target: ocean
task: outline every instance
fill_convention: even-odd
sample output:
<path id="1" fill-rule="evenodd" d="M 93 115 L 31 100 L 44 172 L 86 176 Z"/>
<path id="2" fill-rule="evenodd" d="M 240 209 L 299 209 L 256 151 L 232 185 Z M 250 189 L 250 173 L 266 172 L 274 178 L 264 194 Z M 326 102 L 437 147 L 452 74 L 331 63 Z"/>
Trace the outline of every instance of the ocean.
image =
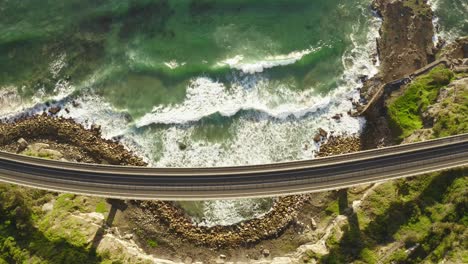
<path id="1" fill-rule="evenodd" d="M 118 139 L 154 167 L 197 167 L 257 164 L 313 158 L 320 145 L 312 140 L 320 128 L 335 136 L 358 135 L 365 125 L 365 119 L 349 116 L 359 98 L 360 78 L 377 74 L 376 40 L 381 20 L 370 10 L 370 0 L 172 0 L 110 0 L 106 1 L 86 0 L 25 0 L 21 1 L 3 0 L 0 4 L 0 118 L 7 120 L 22 114 L 41 113 L 47 105 L 60 105 L 64 110 L 59 115 L 72 118 L 88 127 L 95 123 L 101 125 L 104 137 Z M 217 223 L 228 224 L 267 212 L 272 199 L 261 200 L 201 202 L 197 204 L 183 205 L 202 212 L 201 222 L 208 225 Z M 444 7 L 453 6 L 466 10 L 466 2 L 455 0 L 433 0 L 441 31 L 453 36 L 467 33 L 466 11 L 448 16 Z M 331 118 L 341 114 L 339 119 Z"/>

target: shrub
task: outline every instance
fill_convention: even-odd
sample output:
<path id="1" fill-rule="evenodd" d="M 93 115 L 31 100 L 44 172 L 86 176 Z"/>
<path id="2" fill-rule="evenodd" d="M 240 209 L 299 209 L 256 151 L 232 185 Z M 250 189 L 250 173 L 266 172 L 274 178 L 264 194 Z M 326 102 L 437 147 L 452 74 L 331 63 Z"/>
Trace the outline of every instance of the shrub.
<path id="1" fill-rule="evenodd" d="M 377 263 L 378 259 L 375 253 L 371 250 L 367 248 L 364 248 L 361 252 L 360 257 L 364 263 L 371 264 Z"/>
<path id="2" fill-rule="evenodd" d="M 148 246 L 152 248 L 154 248 L 158 246 L 158 244 L 155 240 L 149 239 L 147 242 Z"/>

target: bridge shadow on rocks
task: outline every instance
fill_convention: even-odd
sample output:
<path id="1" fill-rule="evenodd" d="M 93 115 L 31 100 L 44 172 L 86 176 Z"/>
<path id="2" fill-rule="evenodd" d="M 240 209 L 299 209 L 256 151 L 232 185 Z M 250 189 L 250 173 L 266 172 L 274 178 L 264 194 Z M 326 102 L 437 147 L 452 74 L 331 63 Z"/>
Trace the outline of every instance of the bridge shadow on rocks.
<path id="1" fill-rule="evenodd" d="M 349 203 L 348 194 L 348 189 L 342 189 L 338 191 L 338 198 L 339 214 L 347 216 L 348 224 L 344 227 L 344 231 L 342 239 L 339 243 L 340 247 L 347 245 L 342 248 L 346 250 L 346 254 L 353 255 L 359 254 L 362 249 L 364 245 L 362 239 L 358 217 L 356 213 L 354 212 L 352 207 Z"/>
<path id="2" fill-rule="evenodd" d="M 112 227 L 116 215 L 118 210 L 123 211 L 129 206 L 123 200 L 111 199 L 107 199 L 107 203 L 111 205 L 110 211 L 109 212 L 107 218 L 103 224 L 97 231 L 92 241 L 91 247 L 95 250 L 97 249 L 105 234 L 105 230 L 111 227 Z"/>
<path id="3" fill-rule="evenodd" d="M 430 175 L 424 175 L 419 177 L 432 177 L 431 181 L 418 196 L 408 201 L 401 199 L 391 203 L 389 207 L 382 213 L 377 216 L 368 224 L 364 230 L 360 230 L 358 217 L 357 213 L 352 211 L 352 208 L 346 207 L 347 203 L 347 193 L 341 191 L 338 196 L 340 208 L 340 214 L 347 215 L 349 223 L 343 229 L 343 235 L 340 241 L 336 241 L 331 247 L 328 255 L 323 256 L 320 260 L 324 263 L 349 263 L 360 258 L 362 251 L 366 248 L 373 250 L 379 245 L 383 245 L 394 241 L 394 235 L 405 225 L 409 223 L 411 219 L 423 214 L 425 209 L 437 203 L 442 203 L 445 194 L 455 180 L 466 175 L 466 169 L 459 169 Z M 398 195 L 405 195 L 409 194 L 412 182 L 414 181 L 413 187 L 417 185 L 418 181 L 425 181 L 418 178 L 414 178 L 410 180 L 399 180 L 395 182 Z"/>

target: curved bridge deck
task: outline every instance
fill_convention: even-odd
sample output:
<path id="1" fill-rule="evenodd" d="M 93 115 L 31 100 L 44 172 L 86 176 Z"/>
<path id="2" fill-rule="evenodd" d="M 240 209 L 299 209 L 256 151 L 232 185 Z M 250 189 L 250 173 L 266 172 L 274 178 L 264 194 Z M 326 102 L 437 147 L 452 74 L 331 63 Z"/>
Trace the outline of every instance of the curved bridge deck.
<path id="1" fill-rule="evenodd" d="M 36 188 L 54 191 L 123 199 L 197 200 L 266 197 L 316 192 L 330 190 L 406 177 L 468 165 L 468 133 L 445 138 L 360 152 L 344 155 L 300 161 L 248 166 L 201 168 L 158 168 L 114 166 L 63 162 L 35 158 L 8 153 L 0 152 L 0 181 Z"/>

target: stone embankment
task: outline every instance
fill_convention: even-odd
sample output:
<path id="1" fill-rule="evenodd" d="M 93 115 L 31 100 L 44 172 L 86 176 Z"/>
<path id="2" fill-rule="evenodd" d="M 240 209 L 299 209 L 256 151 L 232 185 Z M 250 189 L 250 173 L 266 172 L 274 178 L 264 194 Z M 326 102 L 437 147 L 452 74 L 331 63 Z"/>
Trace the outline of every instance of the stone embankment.
<path id="1" fill-rule="evenodd" d="M 359 137 L 332 137 L 327 140 L 327 142 L 321 145 L 319 153 L 316 155 L 319 157 L 324 157 L 328 156 L 345 154 L 360 151 L 361 149 L 361 141 Z"/>
<path id="2" fill-rule="evenodd" d="M 148 222 L 146 221 L 155 222 L 162 221 L 168 226 L 169 230 L 182 238 L 199 246 L 206 246 L 214 248 L 245 246 L 251 245 L 265 239 L 276 238 L 291 224 L 295 222 L 297 217 L 298 211 L 309 198 L 308 195 L 298 196 L 290 196 L 277 199 L 269 212 L 261 217 L 241 222 L 233 225 L 225 226 L 217 226 L 209 227 L 196 225 L 187 217 L 183 210 L 177 207 L 172 202 L 152 201 L 133 201 L 133 203 L 147 213 L 140 221 Z"/>
<path id="3" fill-rule="evenodd" d="M 102 139 L 99 126 L 93 126 L 91 130 L 85 129 L 82 125 L 78 124 L 71 119 L 52 117 L 46 114 L 23 118 L 6 123 L 0 123 L 0 149 L 45 158 L 53 154 L 59 159 L 69 151 L 74 153 L 69 160 L 120 165 L 147 166 L 144 162 L 117 142 Z M 170 202 L 154 201 L 132 201 L 132 203 L 140 207 L 148 213 L 146 217 L 155 218 L 160 222 L 165 223 L 170 230 L 184 239 L 199 245 L 214 247 L 236 246 L 252 244 L 268 238 L 278 237 L 290 224 L 295 222 L 298 211 L 307 200 L 309 196 L 290 196 L 278 198 L 270 212 L 261 217 L 229 226 L 204 227 L 195 225 L 186 215 L 184 211 Z"/>
<path id="4" fill-rule="evenodd" d="M 0 123 L 0 146 L 13 144 L 22 138 L 29 142 L 35 142 L 39 140 L 44 140 L 78 147 L 97 163 L 106 163 L 116 165 L 146 166 L 145 162 L 126 149 L 120 144 L 114 141 L 103 139 L 101 133 L 99 126 L 93 126 L 89 131 L 81 125 L 70 119 L 52 117 L 44 114 L 20 119 L 7 123 Z M 79 157 L 77 162 L 81 162 Z"/>

